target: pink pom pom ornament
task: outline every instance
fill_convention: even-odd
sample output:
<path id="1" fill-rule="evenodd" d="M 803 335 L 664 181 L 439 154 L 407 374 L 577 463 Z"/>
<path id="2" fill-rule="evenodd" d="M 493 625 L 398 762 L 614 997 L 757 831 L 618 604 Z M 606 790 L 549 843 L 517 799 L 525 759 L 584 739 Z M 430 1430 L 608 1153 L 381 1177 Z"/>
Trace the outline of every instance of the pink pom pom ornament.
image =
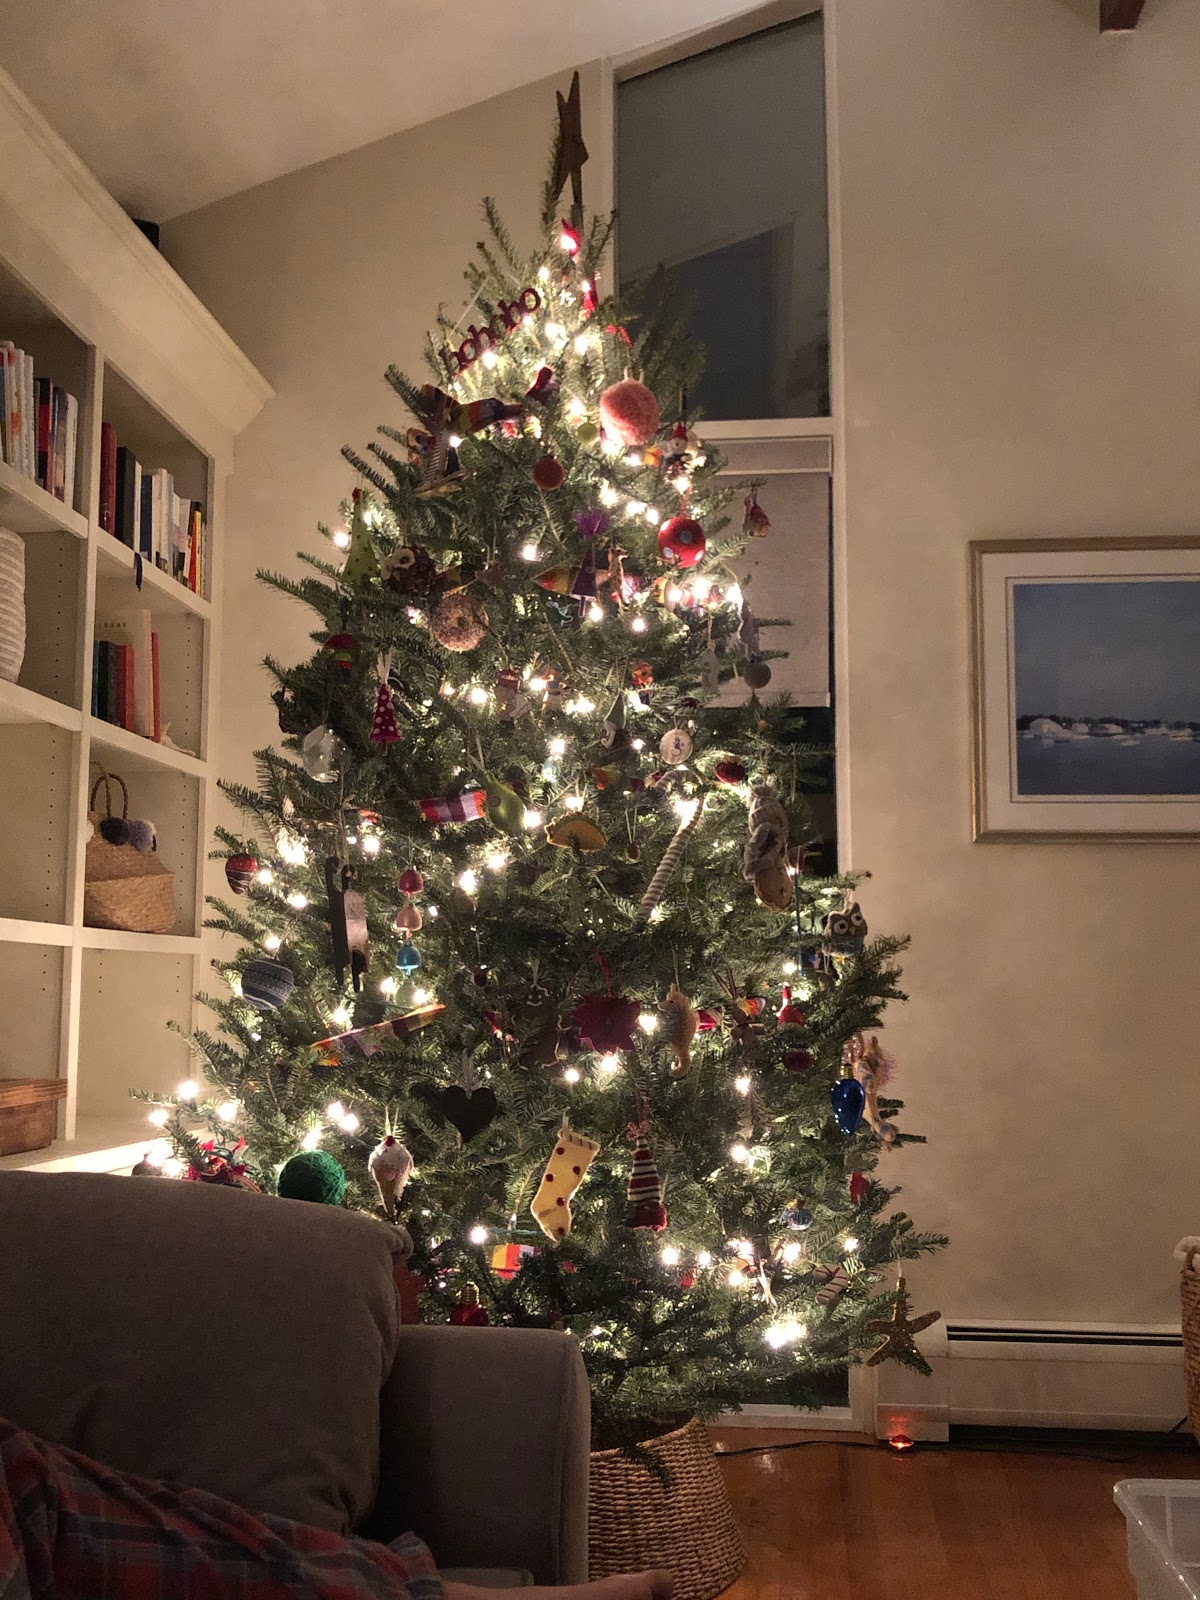
<path id="1" fill-rule="evenodd" d="M 603 431 L 626 447 L 644 446 L 653 438 L 659 427 L 660 416 L 658 403 L 652 391 L 644 384 L 634 379 L 626 378 L 611 385 L 602 392 L 599 402 L 599 414 Z"/>

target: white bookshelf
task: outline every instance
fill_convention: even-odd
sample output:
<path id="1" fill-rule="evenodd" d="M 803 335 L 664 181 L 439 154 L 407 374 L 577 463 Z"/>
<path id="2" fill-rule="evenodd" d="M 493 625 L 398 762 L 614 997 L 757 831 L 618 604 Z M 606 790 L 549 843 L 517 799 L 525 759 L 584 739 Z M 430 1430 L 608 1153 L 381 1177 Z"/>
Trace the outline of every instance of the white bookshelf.
<path id="1" fill-rule="evenodd" d="M 271 395 L 270 387 L 121 210 L 8 79 L 0 74 L 0 334 L 34 355 L 36 370 L 78 397 L 80 413 L 74 505 L 65 505 L 0 461 L 0 526 L 22 535 L 26 551 L 28 644 L 18 683 L 0 682 L 0 1009 L 0 1077 L 60 1077 L 67 1081 L 55 1143 L 47 1150 L 0 1158 L 0 1169 L 127 1171 L 153 1136 L 130 1087 L 171 1087 L 190 1072 L 185 1044 L 169 1025 L 193 1026 L 208 955 L 202 928 L 205 864 L 213 820 L 225 482 L 232 467 L 234 439 Z M 83 919 L 87 803 L 96 762 L 127 780 L 131 814 L 155 821 L 161 857 L 173 871 L 179 910 L 175 928 L 161 936 L 92 928 Z M 144 465 L 172 471 L 179 493 L 203 502 L 211 540 L 208 593 L 197 595 L 145 562 L 139 591 L 132 552 L 99 524 L 99 441 L 105 419 Z M 91 715 L 92 643 L 96 620 L 149 608 L 161 645 L 162 713 L 176 748 L 139 737 Z"/>

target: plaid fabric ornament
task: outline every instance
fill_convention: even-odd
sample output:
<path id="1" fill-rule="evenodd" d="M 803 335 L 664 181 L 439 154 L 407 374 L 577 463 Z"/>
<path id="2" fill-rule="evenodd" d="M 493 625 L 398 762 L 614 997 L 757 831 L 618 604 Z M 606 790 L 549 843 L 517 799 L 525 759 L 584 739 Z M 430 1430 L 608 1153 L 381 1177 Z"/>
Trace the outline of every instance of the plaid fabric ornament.
<path id="1" fill-rule="evenodd" d="M 486 790 L 474 789 L 457 796 L 423 798 L 419 803 L 425 821 L 433 823 L 462 823 L 483 819 L 486 815 Z"/>
<path id="2" fill-rule="evenodd" d="M 641 1142 L 633 1153 L 633 1163 L 627 1185 L 627 1198 L 631 1206 L 625 1222 L 631 1228 L 660 1232 L 668 1226 L 668 1216 L 664 1203 L 664 1194 L 653 1151 L 647 1143 Z"/>

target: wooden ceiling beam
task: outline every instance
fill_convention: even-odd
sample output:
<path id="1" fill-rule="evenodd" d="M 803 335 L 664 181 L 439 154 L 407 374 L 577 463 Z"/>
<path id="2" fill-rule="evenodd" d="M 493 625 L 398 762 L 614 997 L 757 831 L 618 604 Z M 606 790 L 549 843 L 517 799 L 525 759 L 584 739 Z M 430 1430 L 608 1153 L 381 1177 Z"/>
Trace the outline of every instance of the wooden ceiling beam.
<path id="1" fill-rule="evenodd" d="M 1132 32 L 1136 27 L 1144 7 L 1145 0 L 1099 0 L 1099 22 L 1101 32 Z"/>

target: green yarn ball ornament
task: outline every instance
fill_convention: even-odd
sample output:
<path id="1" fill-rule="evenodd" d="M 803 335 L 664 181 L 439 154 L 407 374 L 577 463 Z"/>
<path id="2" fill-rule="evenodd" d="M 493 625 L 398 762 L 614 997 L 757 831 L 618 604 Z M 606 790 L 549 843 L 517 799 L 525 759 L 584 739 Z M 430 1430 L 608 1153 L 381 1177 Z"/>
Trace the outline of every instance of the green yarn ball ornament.
<path id="1" fill-rule="evenodd" d="M 277 1181 L 277 1194 L 282 1197 L 338 1206 L 343 1202 L 346 1186 L 345 1170 L 333 1157 L 323 1150 L 301 1151 L 289 1158 L 280 1171 Z"/>

